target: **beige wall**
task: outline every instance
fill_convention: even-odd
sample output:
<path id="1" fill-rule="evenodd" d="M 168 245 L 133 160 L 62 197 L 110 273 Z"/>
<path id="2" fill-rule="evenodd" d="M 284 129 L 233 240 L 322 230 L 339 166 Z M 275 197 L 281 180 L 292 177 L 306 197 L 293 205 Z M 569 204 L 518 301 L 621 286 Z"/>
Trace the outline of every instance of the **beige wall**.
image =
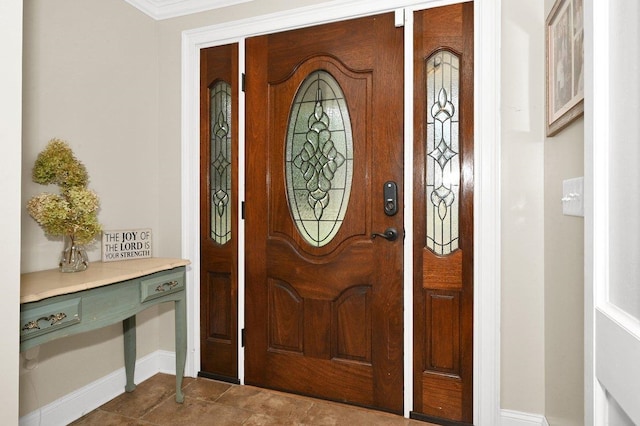
<path id="1" fill-rule="evenodd" d="M 545 144 L 545 342 L 546 414 L 550 425 L 577 426 L 584 424 L 583 406 L 583 350 L 584 262 L 583 218 L 563 215 L 561 202 L 562 194 L 562 180 L 583 176 L 583 133 L 583 120 L 579 119 L 555 137 L 548 138 Z"/>
<path id="2" fill-rule="evenodd" d="M 22 0 L 3 0 L 0 4 L 0 56 L 3 62 L 0 70 L 0 138 L 0 197 L 2 208 L 0 215 L 0 232 L 2 243 L 0 247 L 0 267 L 2 271 L 2 296 L 0 300 L 0 309 L 3 321 L 7 324 L 18 324 L 19 319 L 20 229 L 20 193 L 17 189 L 20 185 L 21 128 L 22 34 Z M 18 327 L 0 327 L 0 339 L 2 346 L 0 353 L 0 424 L 13 425 L 18 423 L 18 347 L 19 336 Z"/>
<path id="3" fill-rule="evenodd" d="M 544 180 L 545 204 L 545 376 L 546 385 L 545 401 L 547 420 L 551 426 L 578 426 L 584 424 L 584 394 L 583 390 L 584 332 L 584 220 L 580 217 L 562 215 L 562 180 L 584 176 L 584 122 L 582 117 L 562 131 L 545 141 Z M 545 0 L 545 17 L 555 1 Z"/>
<path id="4" fill-rule="evenodd" d="M 501 369 L 501 405 L 504 409 L 543 414 L 545 409 L 544 318 L 544 196 L 543 179 L 544 169 L 543 84 L 543 61 L 544 55 L 542 6 L 538 0 L 507 0 L 502 2 L 502 64 L 501 68 L 502 176 L 502 230 Z"/>
<path id="5" fill-rule="evenodd" d="M 160 168 L 175 168 L 180 165 L 175 159 L 164 167 L 159 164 L 158 133 L 158 61 L 155 22 L 122 1 L 86 0 L 62 0 L 54 2 L 36 0 L 25 3 L 24 32 L 24 93 L 23 170 L 23 203 L 32 196 L 45 190 L 56 191 L 56 187 L 46 188 L 31 181 L 31 170 L 36 156 L 52 137 L 66 139 L 89 171 L 91 188 L 99 194 L 101 203 L 99 218 L 105 229 L 151 227 L 155 237 L 161 238 L 162 232 L 159 228 L 158 199 L 162 189 L 157 185 Z M 52 268 L 57 263 L 60 247 L 60 240 L 45 238 L 41 229 L 23 210 L 22 272 Z M 97 243 L 89 253 L 91 261 L 101 258 L 100 248 Z"/>
<path id="6" fill-rule="evenodd" d="M 180 233 L 174 229 L 164 231 L 160 225 L 159 196 L 163 189 L 158 184 L 160 169 L 179 169 L 179 159 L 160 165 L 158 144 L 158 61 L 155 22 L 122 1 L 88 0 L 31 0 L 24 3 L 24 70 L 23 93 L 24 111 L 22 169 L 22 205 L 32 196 L 45 190 L 57 191 L 31 182 L 31 168 L 38 153 L 53 136 L 66 139 L 89 171 L 91 188 L 99 194 L 101 201 L 100 220 L 106 229 L 151 227 L 156 241 L 153 249 L 161 256 L 166 252 L 158 242 L 164 232 Z M 26 414 L 123 367 L 123 345 L 120 325 L 115 325 L 97 331 L 41 345 L 36 368 L 27 370 L 22 362 L 20 373 L 20 415 Z M 50 240 L 22 208 L 22 273 L 56 267 L 61 244 L 59 240 Z M 157 350 L 159 339 L 157 308 L 151 308 L 138 317 L 138 357 Z M 96 245 L 89 253 L 91 261 L 101 258 L 100 248 Z"/>
<path id="7" fill-rule="evenodd" d="M 544 20 L 554 1 L 546 0 L 544 6 L 536 0 L 502 0 L 502 196 L 502 357 L 501 362 L 502 408 L 534 413 L 545 414 L 550 425 L 583 425 L 583 218 L 561 215 L 562 180 L 583 175 L 583 120 L 579 120 L 553 138 L 546 138 L 544 132 Z"/>

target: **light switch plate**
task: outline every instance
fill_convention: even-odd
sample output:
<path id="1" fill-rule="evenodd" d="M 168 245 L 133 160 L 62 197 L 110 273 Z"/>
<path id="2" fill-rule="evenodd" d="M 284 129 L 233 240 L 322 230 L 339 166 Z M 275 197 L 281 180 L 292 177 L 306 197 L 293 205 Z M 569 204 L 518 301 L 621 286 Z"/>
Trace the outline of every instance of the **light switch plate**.
<path id="1" fill-rule="evenodd" d="M 584 217 L 584 177 L 577 177 L 579 178 L 568 179 L 563 181 L 563 194 L 562 198 L 563 214 L 566 215 Z"/>

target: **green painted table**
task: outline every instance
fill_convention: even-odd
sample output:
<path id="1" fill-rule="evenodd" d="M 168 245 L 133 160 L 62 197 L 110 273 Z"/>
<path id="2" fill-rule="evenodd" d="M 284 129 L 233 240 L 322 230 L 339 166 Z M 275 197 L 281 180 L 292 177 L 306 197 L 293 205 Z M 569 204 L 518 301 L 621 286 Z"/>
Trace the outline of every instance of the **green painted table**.
<path id="1" fill-rule="evenodd" d="M 93 330 L 119 322 L 123 323 L 124 339 L 124 356 L 126 376 L 125 391 L 130 392 L 135 389 L 134 376 L 136 353 L 136 314 L 159 303 L 170 302 L 175 304 L 176 397 L 176 402 L 183 402 L 182 382 L 185 368 L 187 334 L 186 317 L 185 270 L 188 260 L 168 258 L 148 258 L 114 262 L 92 262 L 86 271 L 74 273 L 61 273 L 57 269 L 21 274 L 20 352 L 52 340 Z"/>

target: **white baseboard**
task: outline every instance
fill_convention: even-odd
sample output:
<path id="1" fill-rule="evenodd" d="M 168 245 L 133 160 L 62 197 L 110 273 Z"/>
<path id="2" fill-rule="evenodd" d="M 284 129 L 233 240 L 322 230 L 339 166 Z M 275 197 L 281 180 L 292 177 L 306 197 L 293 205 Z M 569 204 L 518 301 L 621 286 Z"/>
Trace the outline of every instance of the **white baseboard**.
<path id="1" fill-rule="evenodd" d="M 544 416 L 536 414 L 525 413 L 516 411 L 503 409 L 501 412 L 501 426 L 549 426 L 548 422 Z"/>
<path id="2" fill-rule="evenodd" d="M 123 367 L 51 403 L 20 418 L 19 426 L 59 426 L 66 425 L 111 400 L 124 392 L 124 387 L 126 380 L 125 369 Z M 175 352 L 158 350 L 136 361 L 134 382 L 139 383 L 158 373 L 175 374 Z"/>

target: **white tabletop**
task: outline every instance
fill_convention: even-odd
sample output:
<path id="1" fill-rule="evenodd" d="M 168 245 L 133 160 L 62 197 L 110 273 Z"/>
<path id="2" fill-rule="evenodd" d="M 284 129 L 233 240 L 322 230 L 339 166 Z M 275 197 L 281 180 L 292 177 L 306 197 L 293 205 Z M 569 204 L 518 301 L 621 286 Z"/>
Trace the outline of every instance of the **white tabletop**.
<path id="1" fill-rule="evenodd" d="M 21 287 L 20 304 L 37 301 L 47 298 L 64 294 L 72 293 L 114 283 L 136 278 L 141 276 L 190 264 L 189 260 L 174 258 L 144 258 L 131 260 L 108 262 L 95 261 L 90 263 L 88 268 L 83 272 L 64 273 L 56 269 L 25 273 L 21 275 Z"/>

